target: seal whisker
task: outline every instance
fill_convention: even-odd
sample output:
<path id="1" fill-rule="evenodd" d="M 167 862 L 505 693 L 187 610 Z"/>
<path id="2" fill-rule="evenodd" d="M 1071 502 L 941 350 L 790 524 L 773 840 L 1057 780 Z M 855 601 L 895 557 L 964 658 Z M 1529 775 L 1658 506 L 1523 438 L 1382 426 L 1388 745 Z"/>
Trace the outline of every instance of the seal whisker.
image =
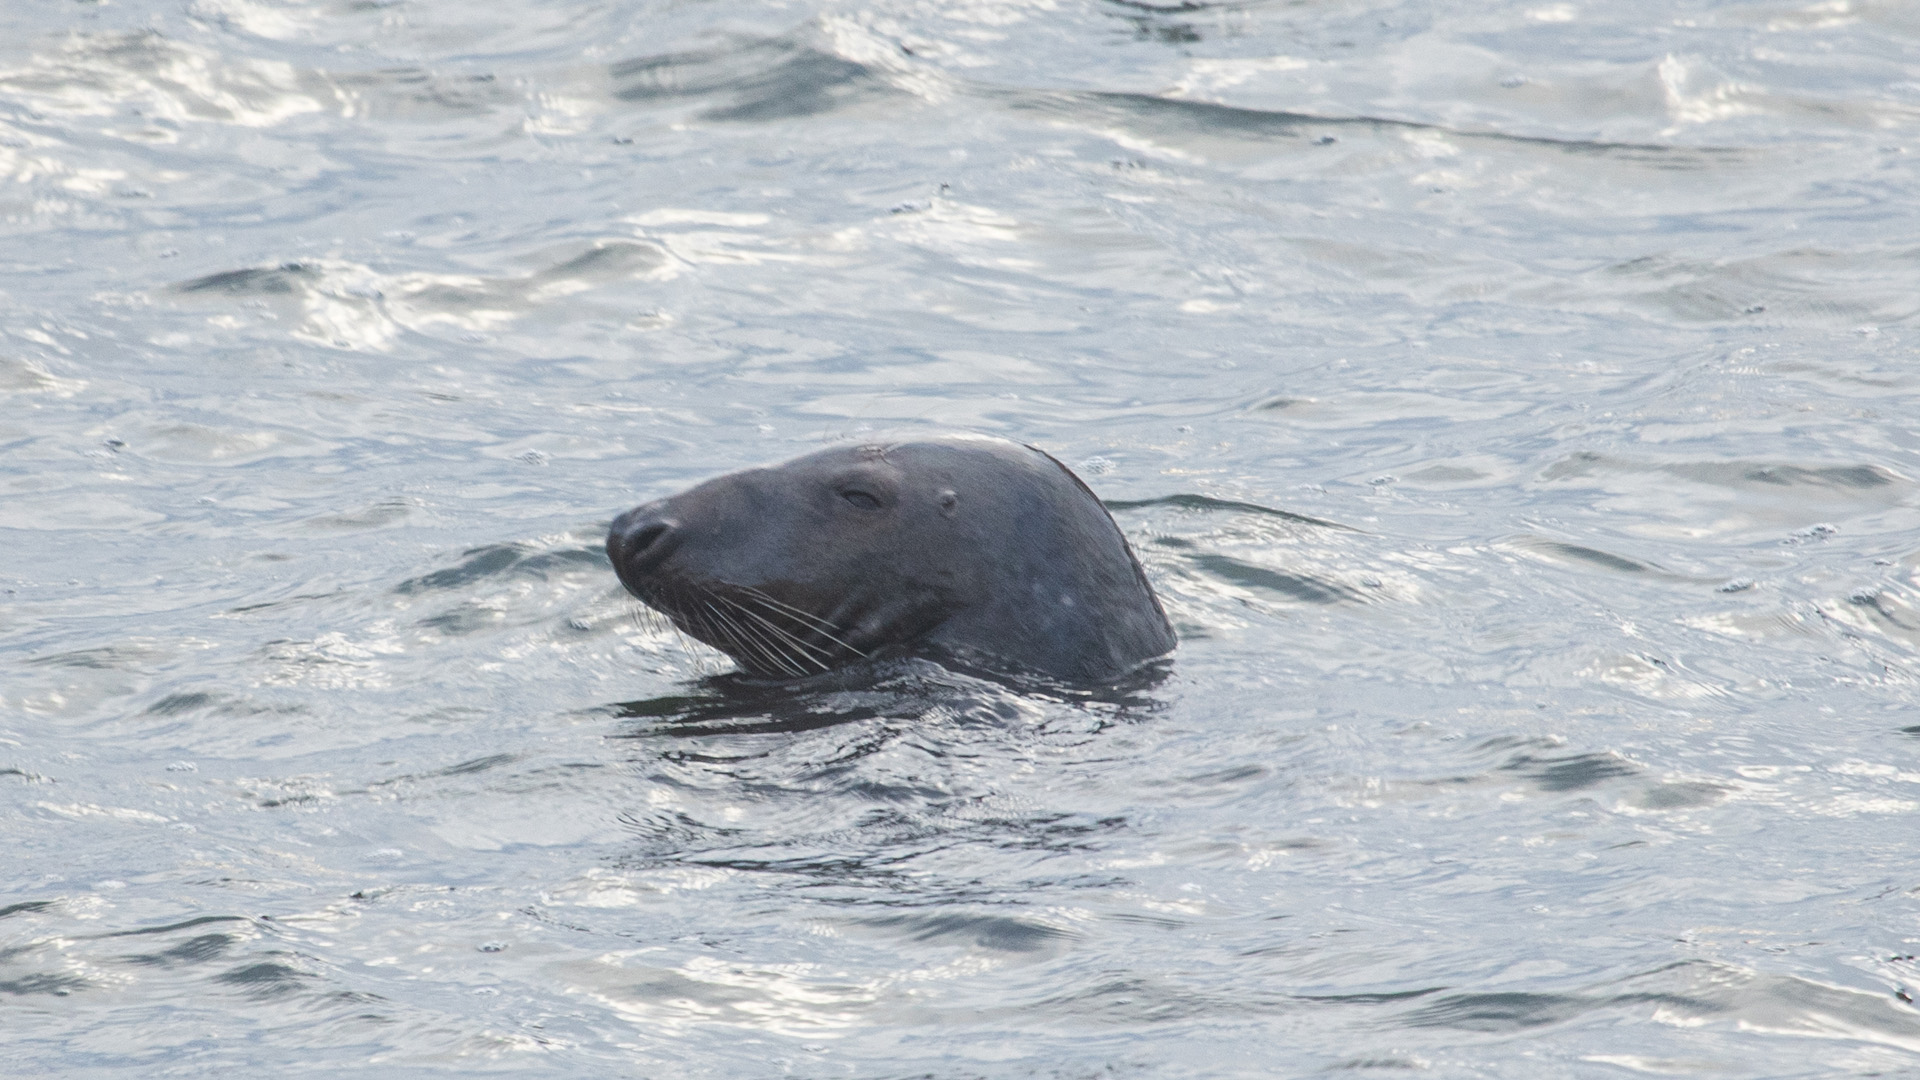
<path id="1" fill-rule="evenodd" d="M 810 622 L 823 629 L 830 630 L 838 630 L 842 629 L 838 624 L 819 615 L 780 601 L 761 590 L 751 586 L 729 584 L 729 587 L 763 603 L 773 609 L 785 614 L 793 615 Z"/>
<path id="2" fill-rule="evenodd" d="M 746 607 L 738 601 L 715 593 L 716 598 L 727 604 L 741 614 L 755 621 L 773 635 L 776 643 L 784 643 L 792 648 L 781 651 L 797 662 L 804 661 L 818 666 L 821 671 L 829 670 L 831 654 L 805 641 L 785 628 L 779 626 L 760 614 Z"/>
<path id="3" fill-rule="evenodd" d="M 742 642 L 737 629 L 703 595 L 696 598 L 695 604 L 689 604 L 689 615 L 697 616 L 701 628 L 714 639 L 712 646 L 730 654 L 745 650 L 748 643 Z"/>
<path id="4" fill-rule="evenodd" d="M 732 640 L 729 635 L 715 628 L 714 624 L 692 603 L 675 604 L 675 610 L 688 624 L 687 633 L 717 649 L 725 652 L 725 644 Z"/>
<path id="5" fill-rule="evenodd" d="M 726 612 L 714 606 L 711 599 L 704 601 L 708 610 L 725 625 L 729 632 L 730 641 L 744 651 L 751 651 L 763 660 L 772 661 L 767 666 L 796 677 L 806 674 L 805 669 L 796 666 L 780 652 L 758 635 L 752 633 L 751 628 L 742 625 Z M 709 591 L 708 596 L 720 599 Z"/>
<path id="6" fill-rule="evenodd" d="M 836 645 L 863 658 L 869 656 L 867 652 L 852 645 L 832 632 L 842 629 L 838 624 L 776 600 L 757 589 L 740 586 L 733 586 L 749 599 L 756 601 L 768 609 L 770 613 L 811 623 L 808 629 Z"/>
<path id="7" fill-rule="evenodd" d="M 715 594 L 718 598 L 741 614 L 759 623 L 764 630 L 746 624 L 743 629 L 754 634 L 756 638 L 767 642 L 782 656 L 804 672 L 810 663 L 822 671 L 828 670 L 830 665 L 811 654 L 806 643 L 756 613 L 742 607 L 734 600 Z"/>
<path id="8" fill-rule="evenodd" d="M 698 638 L 691 638 L 679 621 L 688 617 L 681 611 L 681 606 L 664 596 L 656 596 L 630 611 L 630 617 L 635 628 L 643 632 L 652 633 L 670 632 L 684 653 L 689 657 L 696 671 L 704 673 L 710 670 L 711 660 L 693 644 Z"/>
<path id="9" fill-rule="evenodd" d="M 816 666 L 821 672 L 831 668 L 831 655 L 772 623 L 756 613 L 743 610 L 743 614 L 759 623 L 780 642 L 784 645 L 783 651 L 799 662 Z"/>
<path id="10" fill-rule="evenodd" d="M 776 671 L 791 674 L 790 665 L 786 664 L 760 637 L 752 634 L 731 615 L 713 606 L 710 600 L 705 602 L 715 618 L 725 623 L 731 642 L 737 651 L 744 654 L 753 663 L 744 665 L 751 669 L 756 667 L 769 672 Z"/>

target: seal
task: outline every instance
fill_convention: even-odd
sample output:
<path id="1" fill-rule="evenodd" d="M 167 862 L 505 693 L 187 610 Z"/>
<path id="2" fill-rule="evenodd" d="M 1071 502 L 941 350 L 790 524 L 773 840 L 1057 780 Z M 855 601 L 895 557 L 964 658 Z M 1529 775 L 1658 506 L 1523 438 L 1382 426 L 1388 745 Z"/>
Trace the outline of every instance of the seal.
<path id="1" fill-rule="evenodd" d="M 827 449 L 775 466 L 735 472 L 621 514 L 611 525 L 606 548 L 623 586 L 685 633 L 726 653 L 751 675 L 777 679 L 814 675 L 869 657 L 924 655 L 997 670 L 1027 671 L 1074 682 L 1110 682 L 1175 648 L 1176 637 L 1137 559 L 1105 507 L 1068 467 L 1036 448 L 990 437 L 966 436 Z"/>

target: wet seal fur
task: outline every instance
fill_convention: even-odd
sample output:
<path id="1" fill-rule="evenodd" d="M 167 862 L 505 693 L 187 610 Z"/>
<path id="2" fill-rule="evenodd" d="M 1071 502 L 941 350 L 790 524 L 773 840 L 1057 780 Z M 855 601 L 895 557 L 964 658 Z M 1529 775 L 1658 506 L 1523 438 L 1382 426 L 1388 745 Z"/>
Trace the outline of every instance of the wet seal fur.
<path id="1" fill-rule="evenodd" d="M 982 436 L 956 436 L 913 442 L 833 448 L 774 466 L 731 473 L 621 515 L 610 526 L 607 551 L 625 588 L 685 633 L 726 653 L 751 675 L 777 679 L 811 676 L 867 658 L 922 654 L 998 671 L 1029 672 L 1073 682 L 1111 682 L 1175 648 L 1175 635 L 1137 560 L 1110 515 L 1083 482 L 1057 460 L 1033 447 Z"/>

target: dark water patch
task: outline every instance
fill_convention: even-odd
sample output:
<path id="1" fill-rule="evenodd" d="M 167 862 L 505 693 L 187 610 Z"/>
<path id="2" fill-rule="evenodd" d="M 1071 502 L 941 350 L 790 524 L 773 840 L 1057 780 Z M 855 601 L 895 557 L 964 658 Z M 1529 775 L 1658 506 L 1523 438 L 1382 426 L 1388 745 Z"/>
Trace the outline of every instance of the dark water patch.
<path id="1" fill-rule="evenodd" d="M 793 41 L 774 39 L 722 49 L 625 60 L 610 66 L 614 99 L 641 104 L 663 101 L 727 99 L 729 103 L 709 106 L 700 113 L 704 118 L 723 121 L 766 122 L 825 114 L 877 96 L 898 93 L 865 66 Z"/>
<path id="2" fill-rule="evenodd" d="M 1187 45 L 1201 42 L 1204 38 L 1194 23 L 1143 16 L 1120 16 L 1132 25 L 1137 40 L 1153 40 L 1172 45 Z"/>
<path id="3" fill-rule="evenodd" d="M 307 714 L 311 708 L 306 704 L 283 702 L 270 704 L 255 702 L 225 694 L 195 691 L 172 694 L 161 698 L 143 712 L 148 715 L 167 717 L 186 717 L 198 714 L 232 717 L 291 716 Z M 283 639 L 265 643 L 270 646 L 287 644 Z"/>
<path id="4" fill-rule="evenodd" d="M 1557 137 L 1454 128 L 1430 123 L 1372 116 L 1337 116 L 1261 109 L 1131 92 L 1042 92 L 1018 90 L 991 90 L 982 92 L 1005 102 L 1012 110 L 1037 112 L 1106 127 L 1129 127 L 1148 135 L 1177 140 L 1197 134 L 1256 140 L 1298 139 L 1334 131 L 1361 131 L 1379 134 L 1434 133 L 1466 141 L 1480 141 L 1556 151 L 1577 156 L 1598 156 L 1668 170 L 1696 171 L 1755 161 L 1760 152 L 1736 147 L 1698 147 Z"/>
<path id="5" fill-rule="evenodd" d="M 550 549 L 528 556 L 515 565 L 515 572 L 547 580 L 551 574 L 612 566 L 603 544 L 575 548 Z"/>
<path id="6" fill-rule="evenodd" d="M 1181 778 L 1179 782 L 1192 785 L 1205 786 L 1237 787 L 1252 781 L 1262 780 L 1272 775 L 1273 770 L 1265 765 L 1246 764 Z"/>
<path id="7" fill-rule="evenodd" d="M 1661 469 L 1669 474 L 1703 483 L 1734 487 L 1762 485 L 1781 487 L 1799 486 L 1864 490 L 1908 483 L 1907 479 L 1889 469 L 1877 465 L 1813 467 L 1778 464 L 1731 463 L 1686 463 L 1661 465 Z"/>
<path id="8" fill-rule="evenodd" d="M 196 917 L 178 922 L 149 927 L 107 932 L 96 936 L 103 938 L 109 938 L 163 934 L 210 924 L 230 922 L 251 922 L 246 917 L 209 915 Z"/>
<path id="9" fill-rule="evenodd" d="M 438 770 L 436 775 L 447 776 L 467 775 L 486 771 L 519 761 L 519 754 L 499 753 L 469 760 Z"/>
<path id="10" fill-rule="evenodd" d="M 213 977 L 215 981 L 240 988 L 251 997 L 262 998 L 280 997 L 303 989 L 318 976 L 287 964 L 275 961 L 261 961 L 231 969 Z"/>
<path id="11" fill-rule="evenodd" d="M 1318 527 L 1351 532 L 1361 531 L 1350 526 L 1306 515 L 1246 502 L 1220 499 L 1202 495 L 1182 493 L 1145 500 L 1109 500 L 1103 502 L 1109 511 L 1116 512 L 1162 506 L 1205 512 L 1230 512 L 1251 513 Z"/>
<path id="12" fill-rule="evenodd" d="M 461 636 L 504 624 L 506 612 L 476 604 L 464 604 L 451 610 L 418 620 L 417 625 L 423 628 L 432 629 L 450 637 Z"/>
<path id="13" fill-rule="evenodd" d="M 1907 477 L 1881 465 L 1806 466 L 1778 463 L 1742 461 L 1708 462 L 1644 462 L 1583 450 L 1560 459 L 1541 472 L 1540 479 L 1547 481 L 1587 478 L 1601 472 L 1647 473 L 1659 472 L 1701 484 L 1734 489 L 1809 488 L 1865 491 L 1910 483 Z"/>
<path id="14" fill-rule="evenodd" d="M 726 845 L 730 841 L 736 844 L 746 836 L 746 829 L 703 822 L 682 811 L 657 811 L 648 813 L 624 812 L 616 815 L 616 819 L 642 847 L 633 857 L 652 857 L 666 860 Z"/>
<path id="15" fill-rule="evenodd" d="M 1123 21 L 1129 26 L 1135 39 L 1142 41 L 1155 41 L 1170 45 L 1188 45 L 1198 43 L 1204 39 L 1196 23 L 1173 17 L 1206 10 L 1209 5 L 1156 5 L 1129 0 L 1103 0 L 1103 2 L 1121 10 L 1106 12 L 1110 17 Z"/>
<path id="16" fill-rule="evenodd" d="M 1434 465 L 1405 474 L 1405 479 L 1411 482 L 1439 486 L 1467 484 L 1487 478 L 1489 474 L 1477 469 L 1443 465 Z"/>
<path id="17" fill-rule="evenodd" d="M 38 666 L 61 667 L 108 671 L 123 670 L 135 667 L 139 660 L 151 657 L 153 650 L 141 647 L 104 646 L 29 657 L 23 663 Z"/>
<path id="18" fill-rule="evenodd" d="M 207 934 L 197 936 L 163 951 L 155 953 L 132 954 L 123 958 L 126 962 L 143 965 L 169 967 L 186 964 L 195 964 L 218 958 L 240 939 L 228 934 Z"/>
<path id="19" fill-rule="evenodd" d="M 333 598 L 342 595 L 341 591 L 332 593 L 305 593 L 274 600 L 242 605 L 226 609 L 227 614 L 246 614 L 269 610 L 296 604 Z"/>
<path id="20" fill-rule="evenodd" d="M 349 511 L 317 515 L 302 522 L 300 527 L 320 531 L 353 531 L 378 528 L 401 521 L 413 512 L 416 503 L 406 498 L 389 498 L 377 500 Z"/>
<path id="21" fill-rule="evenodd" d="M 1453 995 L 1404 1016 L 1403 1022 L 1413 1027 L 1442 1027 L 1486 1033 L 1509 1033 L 1563 1023 L 1598 1012 L 1647 1005 L 1680 1007 L 1692 1012 L 1714 1011 L 1709 1002 L 1662 993 L 1631 993 L 1610 995 L 1556 994 L 1513 991 Z"/>
<path id="22" fill-rule="evenodd" d="M 644 739 L 803 733 L 861 721 L 893 717 L 901 709 L 895 701 L 830 700 L 774 700 L 769 696 L 756 705 L 749 699 L 689 698 L 677 695 L 668 698 L 617 704 L 609 707 L 620 717 L 664 720 L 626 731 L 615 737 Z M 684 706 L 685 712 L 659 711 Z"/>
<path id="23" fill-rule="evenodd" d="M 0 920 L 16 914 L 38 912 L 52 908 L 56 902 L 50 901 L 30 901 L 20 902 L 0 908 Z"/>
<path id="24" fill-rule="evenodd" d="M 215 293 L 234 296 L 284 296 L 308 290 L 323 277 L 323 271 L 318 265 L 290 261 L 272 268 L 248 268 L 211 274 L 172 286 L 175 292 L 186 294 Z"/>
<path id="25" fill-rule="evenodd" d="M 1186 14 L 1218 10 L 1237 10 L 1253 5 L 1247 0 L 1172 0 L 1166 3 L 1155 3 L 1150 0 L 1101 0 L 1105 5 L 1158 15 L 1171 14 Z"/>
<path id="26" fill-rule="evenodd" d="M 1103 850 L 1108 844 L 1134 828 L 1128 817 L 1116 815 L 1098 816 L 1053 812 L 1014 817 L 988 817 L 978 820 L 971 828 L 1000 847 L 1012 850 L 1037 850 L 1058 853 L 1089 853 Z"/>
<path id="27" fill-rule="evenodd" d="M 1102 921 L 1125 925 L 1150 927 L 1159 930 L 1180 930 L 1192 925 L 1192 920 L 1165 915 L 1153 914 L 1134 911 L 1112 911 L 1103 913 L 1100 917 Z"/>
<path id="28" fill-rule="evenodd" d="M 1139 129 L 1165 128 L 1169 134 L 1189 135 L 1196 132 L 1252 139 L 1291 139 L 1301 137 L 1311 127 L 1376 126 L 1374 121 L 1331 119 L 1291 112 L 1261 110 L 1136 93 L 1098 92 L 1042 92 L 1010 90 L 988 92 L 1004 101 L 1011 109 L 1103 125 L 1130 124 Z M 1424 127 L 1420 125 L 1392 125 L 1388 126 Z"/>
<path id="29" fill-rule="evenodd" d="M 657 244 L 624 235 L 550 245 L 528 259 L 548 264 L 526 275 L 383 273 L 366 264 L 336 259 L 225 271 L 174 285 L 170 291 L 184 300 L 228 300 L 239 313 L 262 310 L 297 326 L 302 334 L 346 349 L 359 342 L 380 347 L 403 328 L 430 335 L 438 325 L 508 320 L 586 288 L 643 278 L 669 264 L 670 256 Z M 430 399 L 455 403 L 466 399 L 423 387 L 416 391 Z"/>
<path id="30" fill-rule="evenodd" d="M 1752 258 L 1708 260 L 1672 255 L 1641 256 L 1597 271 L 1612 277 L 1645 280 L 1654 287 L 1634 296 L 1655 312 L 1693 322 L 1749 322 L 1762 314 L 1770 322 L 1827 323 L 1866 319 L 1901 322 L 1920 312 L 1905 278 L 1914 256 L 1910 250 L 1841 250 L 1802 248 L 1771 252 Z M 1830 287 L 1834 279 L 1849 279 L 1850 287 L 1840 294 Z"/>
<path id="31" fill-rule="evenodd" d="M 1605 455 L 1591 451 L 1579 451 L 1559 459 L 1540 474 L 1540 479 L 1548 481 L 1589 477 L 1613 461 Z"/>
<path id="32" fill-rule="evenodd" d="M 463 561 L 459 565 L 404 581 L 394 587 L 393 592 L 399 595 L 414 595 L 427 592 L 459 589 L 485 578 L 498 574 L 520 562 L 528 553 L 529 549 L 519 544 L 500 544 L 471 549 L 463 553 Z"/>
<path id="33" fill-rule="evenodd" d="M 532 276 L 528 281 L 534 287 L 558 281 L 587 280 L 606 280 L 634 276 L 664 265 L 668 260 L 667 254 L 655 245 L 625 240 L 600 241 L 586 250 Z"/>
<path id="34" fill-rule="evenodd" d="M 1642 790 L 1629 800 L 1632 805 L 1644 810 L 1657 811 L 1679 810 L 1712 805 L 1722 801 L 1733 792 L 1731 787 L 1717 783 L 1701 781 L 1675 781 L 1658 784 Z"/>
<path id="35" fill-rule="evenodd" d="M 1347 602 L 1366 602 L 1361 594 L 1337 582 L 1260 567 L 1225 555 L 1205 554 L 1188 557 L 1192 564 L 1222 580 L 1245 587 L 1279 594 L 1294 600 L 1315 604 L 1333 604 Z"/>
<path id="36" fill-rule="evenodd" d="M 213 705 L 218 699 L 212 694 L 201 692 L 183 692 L 169 695 L 151 704 L 146 711 L 149 715 L 164 716 L 171 716 L 200 710 Z"/>
<path id="37" fill-rule="evenodd" d="M 87 987 L 87 982 L 79 977 L 65 974 L 33 973 L 9 979 L 0 979 L 0 994 L 22 996 L 43 994 L 62 997 Z"/>
<path id="38" fill-rule="evenodd" d="M 522 760 L 526 755 L 515 753 L 499 753 L 472 759 L 441 768 L 417 772 L 410 772 L 369 781 L 364 788 L 346 788 L 335 793 L 342 796 L 363 794 L 368 791 L 415 783 L 425 780 L 477 774 L 494 770 Z M 593 769 L 605 767 L 599 763 L 566 763 L 556 767 L 564 770 Z M 308 800 L 315 797 L 307 794 Z"/>
<path id="39" fill-rule="evenodd" d="M 353 96 L 355 116 L 369 121 L 428 122 L 485 115 L 523 100 L 521 94 L 491 73 L 444 74 L 417 67 L 399 67 L 363 72 L 333 72 L 328 78 Z"/>
<path id="40" fill-rule="evenodd" d="M 1081 1023 L 1109 1025 L 1157 1025 L 1204 1019 L 1211 1021 L 1286 1010 L 1287 1003 L 1282 996 L 1256 990 L 1244 990 L 1231 994 L 1212 993 L 1187 987 L 1167 978 L 1135 976 L 1108 979 L 1069 993 L 1048 996 L 1027 1010 Z"/>
<path id="41" fill-rule="evenodd" d="M 806 854 L 784 852 L 785 844 L 761 857 L 754 857 L 752 848 L 730 853 L 703 851 L 677 855 L 639 856 L 631 865 L 682 865 L 734 871 L 794 879 L 793 888 L 839 890 L 853 888 L 919 895 L 929 887 L 909 866 L 923 853 L 918 849 Z"/>
<path id="42" fill-rule="evenodd" d="M 952 798 L 952 792 L 941 786 L 912 778 L 889 780 L 852 777 L 852 762 L 877 751 L 893 741 L 894 732 L 873 740 L 871 749 L 839 755 L 830 765 L 810 772 L 806 779 L 831 781 L 843 777 L 847 778 L 836 786 L 836 794 L 872 802 L 907 807 L 936 805 Z"/>
<path id="43" fill-rule="evenodd" d="M 1045 951 L 1077 936 L 1069 931 L 1030 920 L 984 913 L 944 913 L 928 915 L 900 915 L 856 920 L 856 925 L 882 930 L 904 932 L 912 941 L 977 947 L 1001 952 L 1030 953 Z"/>
<path id="44" fill-rule="evenodd" d="M 1655 566 L 1598 549 L 1566 542 L 1531 538 L 1516 541 L 1517 546 L 1546 555 L 1624 573 L 1636 574 L 1657 571 Z"/>
<path id="45" fill-rule="evenodd" d="M 1399 991 L 1361 992 L 1322 995 L 1306 994 L 1293 995 L 1294 1000 L 1319 1004 L 1342 1005 L 1380 1005 L 1393 1004 L 1417 999 L 1445 991 L 1446 986 L 1436 986 Z"/>
<path id="46" fill-rule="evenodd" d="M 610 712 L 617 717 L 631 719 L 674 718 L 695 713 L 715 704 L 715 695 L 702 695 L 674 694 L 653 698 L 613 704 L 605 707 Z"/>
<path id="47" fill-rule="evenodd" d="M 417 595 L 432 592 L 462 589 L 488 578 L 500 576 L 528 577 L 548 581 L 554 574 L 585 569 L 596 569 L 609 565 L 604 550 L 597 547 L 566 548 L 538 550 L 521 543 L 504 543 L 470 549 L 462 553 L 462 560 L 458 565 L 402 581 L 391 590 L 398 595 Z"/>
<path id="48" fill-rule="evenodd" d="M 1107 849 L 1125 830 L 1125 819 L 1088 819 L 1085 815 L 1055 814 L 953 820 L 944 814 L 950 795 L 921 811 L 876 806 L 849 823 L 818 831 L 776 833 L 702 821 L 678 812 L 621 817 L 633 830 L 637 848 L 620 861 L 631 867 L 692 866 L 769 875 L 793 880 L 826 902 L 873 903 L 919 908 L 936 896 L 943 905 L 965 903 L 1004 905 L 1011 894 L 995 890 L 971 871 L 942 869 L 954 852 L 967 850 L 1082 860 Z M 1056 876 L 1029 880 L 1026 887 L 1073 891 L 1108 891 L 1126 883 L 1119 875 L 1075 870 Z"/>
<path id="49" fill-rule="evenodd" d="M 520 312 L 539 306 L 537 298 L 542 292 L 569 291 L 578 284 L 596 285 L 641 277 L 669 262 L 669 255 L 655 244 L 627 239 L 603 239 L 541 270 L 525 276 L 479 277 L 454 281 L 437 280 L 400 285 L 407 305 L 453 315 L 463 315 L 478 311 Z"/>
<path id="50" fill-rule="evenodd" d="M 1639 770 L 1618 755 L 1610 752 L 1594 752 L 1555 757 L 1540 757 L 1529 754 L 1516 756 L 1500 767 L 1504 771 L 1516 773 L 1532 780 L 1541 790 L 1554 793 L 1584 790 L 1620 777 L 1635 775 Z"/>

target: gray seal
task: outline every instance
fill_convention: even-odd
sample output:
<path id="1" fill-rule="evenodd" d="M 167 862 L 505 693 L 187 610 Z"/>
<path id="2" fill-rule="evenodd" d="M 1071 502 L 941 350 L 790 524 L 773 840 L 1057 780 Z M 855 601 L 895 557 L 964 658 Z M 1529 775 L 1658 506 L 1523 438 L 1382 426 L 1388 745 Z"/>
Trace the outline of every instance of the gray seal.
<path id="1" fill-rule="evenodd" d="M 1076 682 L 1110 682 L 1175 648 L 1176 637 L 1139 563 L 1110 515 L 1083 482 L 1055 458 L 1035 448 L 985 436 L 955 436 L 921 441 L 827 449 L 779 465 L 731 473 L 622 514 L 610 526 L 607 551 L 625 588 L 685 633 L 726 653 L 751 675 L 776 679 L 814 675 L 867 658 L 918 654 L 1001 671 L 1024 671 Z"/>

